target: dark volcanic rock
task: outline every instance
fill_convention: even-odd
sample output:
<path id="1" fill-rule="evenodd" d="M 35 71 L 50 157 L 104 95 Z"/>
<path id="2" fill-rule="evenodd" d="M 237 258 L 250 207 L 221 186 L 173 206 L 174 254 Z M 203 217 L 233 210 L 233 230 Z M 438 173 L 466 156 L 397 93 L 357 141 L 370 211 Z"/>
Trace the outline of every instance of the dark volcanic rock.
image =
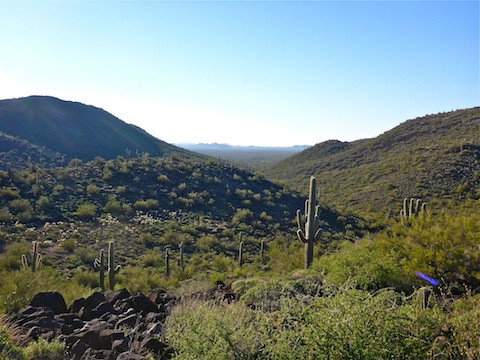
<path id="1" fill-rule="evenodd" d="M 167 344 L 160 341 L 156 336 L 163 332 L 163 323 L 166 317 L 164 310 L 165 303 L 175 299 L 162 291 L 155 291 L 146 296 L 140 293 L 132 296 L 127 290 L 123 289 L 105 295 L 96 291 L 86 299 L 82 298 L 74 301 L 68 310 L 62 295 L 57 292 L 48 292 L 36 294 L 30 305 L 22 309 L 16 314 L 12 316 L 10 322 L 18 331 L 21 342 L 25 344 L 33 340 L 43 338 L 50 341 L 56 338 L 65 342 L 69 359 L 76 360 L 105 359 L 144 359 L 150 356 L 161 359 L 170 359 L 173 353 Z"/>
<path id="2" fill-rule="evenodd" d="M 53 311 L 55 315 L 63 313 L 67 311 L 67 307 L 64 299 L 62 295 L 58 292 L 42 292 L 35 295 L 32 300 L 30 305 L 36 307 L 44 307 L 49 308 Z"/>
<path id="3" fill-rule="evenodd" d="M 125 299 L 130 297 L 131 295 L 127 290 L 123 288 L 109 293 L 105 296 L 107 301 L 111 303 L 114 307 L 118 301 L 121 300 Z"/>

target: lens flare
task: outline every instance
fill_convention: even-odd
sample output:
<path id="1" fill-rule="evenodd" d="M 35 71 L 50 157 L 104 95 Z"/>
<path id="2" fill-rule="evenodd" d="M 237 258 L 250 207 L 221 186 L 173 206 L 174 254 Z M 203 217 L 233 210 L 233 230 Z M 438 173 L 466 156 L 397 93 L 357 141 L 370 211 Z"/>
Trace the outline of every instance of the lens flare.
<path id="1" fill-rule="evenodd" d="M 429 282 L 432 286 L 436 286 L 438 283 L 438 281 L 420 272 L 415 273 L 421 278 Z"/>

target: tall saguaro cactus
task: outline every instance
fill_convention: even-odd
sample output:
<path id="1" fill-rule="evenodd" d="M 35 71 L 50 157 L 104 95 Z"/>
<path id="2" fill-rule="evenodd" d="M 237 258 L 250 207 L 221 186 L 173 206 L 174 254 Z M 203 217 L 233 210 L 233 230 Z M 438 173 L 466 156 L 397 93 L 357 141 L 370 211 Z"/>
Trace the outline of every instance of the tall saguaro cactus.
<path id="1" fill-rule="evenodd" d="M 238 258 L 239 266 L 242 267 L 244 262 L 244 241 L 241 241 L 239 245 L 239 253 Z"/>
<path id="2" fill-rule="evenodd" d="M 115 278 L 115 274 L 117 274 L 122 266 L 119 265 L 115 267 L 114 262 L 114 242 L 110 240 L 109 244 L 108 253 L 108 266 L 109 286 L 110 290 L 114 290 Z"/>
<path id="3" fill-rule="evenodd" d="M 37 242 L 33 240 L 32 245 L 32 251 L 31 266 L 29 266 L 27 258 L 27 257 L 24 253 L 21 258 L 24 268 L 28 268 L 31 267 L 33 273 L 41 264 L 42 260 L 41 256 L 38 252 L 37 247 Z"/>
<path id="4" fill-rule="evenodd" d="M 179 259 L 179 265 L 182 270 L 184 270 L 184 245 L 182 241 L 179 245 L 179 254 L 180 252 Z"/>
<path id="5" fill-rule="evenodd" d="M 313 254 L 314 242 L 319 239 L 321 230 L 319 224 L 319 217 L 318 215 L 320 206 L 316 205 L 316 180 L 314 176 L 311 176 L 310 181 L 309 197 L 305 203 L 305 216 L 302 220 L 301 211 L 297 209 L 297 222 L 298 226 L 297 235 L 300 240 L 305 244 L 305 269 L 309 268 L 313 260 Z"/>
<path id="6" fill-rule="evenodd" d="M 99 258 L 96 258 L 94 262 L 94 267 L 99 270 L 99 276 L 100 286 L 103 292 L 105 289 L 105 267 L 104 250 L 102 249 L 101 248 Z"/>
<path id="7" fill-rule="evenodd" d="M 165 259 L 166 275 L 167 279 L 170 275 L 170 254 L 168 246 L 165 250 Z"/>

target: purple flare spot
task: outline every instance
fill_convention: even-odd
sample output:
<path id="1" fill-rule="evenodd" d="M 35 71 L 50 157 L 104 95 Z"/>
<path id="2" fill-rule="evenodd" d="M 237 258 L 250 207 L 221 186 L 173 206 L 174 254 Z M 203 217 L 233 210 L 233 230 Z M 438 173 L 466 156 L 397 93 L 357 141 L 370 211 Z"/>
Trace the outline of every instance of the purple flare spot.
<path id="1" fill-rule="evenodd" d="M 438 283 L 438 281 L 420 272 L 415 273 L 421 278 L 429 282 L 432 286 L 436 286 Z"/>

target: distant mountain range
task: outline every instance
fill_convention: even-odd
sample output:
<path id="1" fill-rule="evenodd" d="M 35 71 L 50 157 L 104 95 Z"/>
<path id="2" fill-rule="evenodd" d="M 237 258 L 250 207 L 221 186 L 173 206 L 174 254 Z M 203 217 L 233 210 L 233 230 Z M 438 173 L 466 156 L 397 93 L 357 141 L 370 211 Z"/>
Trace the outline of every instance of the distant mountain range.
<path id="1" fill-rule="evenodd" d="M 184 143 L 182 144 L 176 144 L 177 146 L 202 154 L 218 158 L 229 160 L 239 164 L 245 165 L 254 169 L 263 169 L 289 157 L 310 147 L 309 145 L 300 145 L 288 147 L 251 146 L 236 146 L 227 144 L 211 143 L 200 143 L 198 144 Z"/>
<path id="2" fill-rule="evenodd" d="M 247 146 L 232 145 L 223 143 L 178 143 L 174 145 L 184 148 L 195 151 L 201 150 L 208 151 L 223 150 L 227 150 L 248 151 L 252 150 L 259 151 L 264 150 L 269 151 L 273 150 L 286 151 L 294 153 L 302 151 L 310 147 L 310 145 L 297 145 L 288 147 L 274 146 L 255 146 L 251 145 Z"/>
<path id="3" fill-rule="evenodd" d="M 440 209 L 444 206 L 452 208 L 468 200 L 479 201 L 480 197 L 480 106 L 468 109 L 460 110 L 421 117 L 407 121 L 375 138 L 349 142 L 343 142 L 334 140 L 323 142 L 284 160 L 264 170 L 264 175 L 271 180 L 280 180 L 299 190 L 307 188 L 308 177 L 315 174 L 322 201 L 356 211 L 376 212 L 381 211 L 392 211 L 396 213 L 404 197 L 416 197 L 428 202 L 430 207 Z"/>
<path id="4" fill-rule="evenodd" d="M 107 159 L 111 159 L 120 156 L 133 156 L 144 153 L 148 153 L 153 156 L 162 156 L 167 154 L 176 153 L 193 156 L 191 152 L 167 143 L 154 137 L 138 127 L 128 124 L 109 113 L 99 108 L 75 102 L 61 100 L 53 97 L 41 96 L 32 96 L 24 98 L 0 100 L 0 137 L 9 141 L 2 141 L 2 162 L 8 161 L 20 166 L 24 165 L 30 159 L 42 159 L 45 164 L 56 164 L 62 159 L 64 163 L 74 158 L 78 158 L 85 161 L 93 159 L 98 156 Z M 21 141 L 23 150 L 19 152 L 18 145 Z"/>

